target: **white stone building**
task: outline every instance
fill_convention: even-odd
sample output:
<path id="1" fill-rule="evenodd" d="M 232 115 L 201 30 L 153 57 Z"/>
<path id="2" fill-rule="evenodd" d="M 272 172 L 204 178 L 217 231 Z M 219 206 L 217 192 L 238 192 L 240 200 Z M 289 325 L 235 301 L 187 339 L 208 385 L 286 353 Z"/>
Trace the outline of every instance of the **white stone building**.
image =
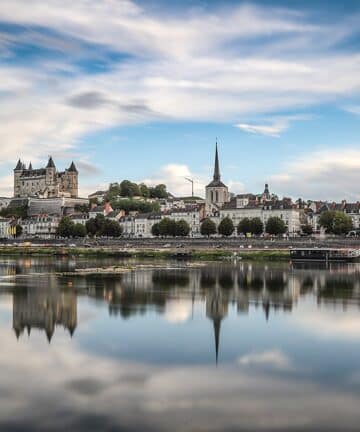
<path id="1" fill-rule="evenodd" d="M 44 214 L 30 217 L 21 221 L 20 224 L 23 230 L 22 235 L 25 237 L 36 237 L 46 239 L 50 239 L 55 237 L 57 228 L 59 224 L 60 220 L 60 216 L 48 215 Z"/>
<path id="2" fill-rule="evenodd" d="M 11 228 L 11 220 L 9 219 L 4 218 L 0 218 L 0 239 L 7 239 L 13 237 L 13 235 L 11 235 L 10 226 Z"/>

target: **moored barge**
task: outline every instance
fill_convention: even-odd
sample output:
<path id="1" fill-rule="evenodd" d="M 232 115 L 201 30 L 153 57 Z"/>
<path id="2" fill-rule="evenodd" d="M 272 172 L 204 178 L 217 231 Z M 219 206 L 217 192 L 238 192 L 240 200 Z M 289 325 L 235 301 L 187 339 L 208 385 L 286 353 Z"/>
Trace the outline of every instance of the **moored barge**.
<path id="1" fill-rule="evenodd" d="M 325 248 L 298 248 L 290 250 L 290 256 L 292 261 L 315 262 L 349 262 L 356 261 L 360 259 L 360 250 L 356 249 L 347 249 Z"/>

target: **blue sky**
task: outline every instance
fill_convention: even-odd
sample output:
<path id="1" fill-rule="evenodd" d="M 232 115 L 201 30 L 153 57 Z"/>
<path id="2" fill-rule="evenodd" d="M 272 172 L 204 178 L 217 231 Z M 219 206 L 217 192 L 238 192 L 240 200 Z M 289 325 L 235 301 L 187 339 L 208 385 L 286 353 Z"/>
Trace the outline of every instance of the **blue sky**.
<path id="1" fill-rule="evenodd" d="M 80 188 L 82 196 L 124 178 L 151 183 L 166 182 L 174 194 L 189 194 L 190 186 L 183 178 L 191 175 L 195 181 L 195 191 L 203 196 L 203 187 L 211 177 L 215 139 L 218 138 L 222 176 L 232 192 L 260 192 L 267 181 L 272 191 L 280 195 L 313 199 L 360 200 L 360 5 L 359 1 L 210 1 L 186 1 L 56 0 L 32 0 L 2 0 L 0 6 L 0 110 L 2 154 L 0 162 L 0 195 L 10 195 L 12 191 L 12 170 L 18 157 L 37 166 L 43 165 L 51 153 L 59 169 L 63 169 L 74 159 L 80 170 Z"/>

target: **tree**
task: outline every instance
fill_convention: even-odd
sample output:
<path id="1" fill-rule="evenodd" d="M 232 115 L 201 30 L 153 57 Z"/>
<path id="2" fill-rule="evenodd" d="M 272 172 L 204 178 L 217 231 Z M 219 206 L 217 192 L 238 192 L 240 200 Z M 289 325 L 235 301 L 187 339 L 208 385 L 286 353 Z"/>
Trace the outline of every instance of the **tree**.
<path id="1" fill-rule="evenodd" d="M 87 221 L 86 222 L 85 226 L 86 228 L 87 234 L 91 236 L 95 236 L 97 232 L 98 228 L 94 218 L 92 218 Z"/>
<path id="2" fill-rule="evenodd" d="M 73 228 L 73 232 L 72 235 L 75 237 L 80 237 L 82 238 L 86 236 L 87 232 L 86 228 L 83 224 L 79 223 L 75 224 L 74 224 Z"/>
<path id="3" fill-rule="evenodd" d="M 259 217 L 255 217 L 255 218 L 250 219 L 250 232 L 255 235 L 259 235 L 263 233 L 264 229 L 264 225 L 262 221 Z"/>
<path id="4" fill-rule="evenodd" d="M 152 225 L 151 231 L 152 235 L 157 237 L 161 235 L 160 234 L 159 223 L 154 223 L 156 224 Z"/>
<path id="5" fill-rule="evenodd" d="M 218 233 L 224 236 L 230 236 L 233 234 L 235 227 L 234 229 L 234 225 L 232 221 L 229 217 L 224 217 L 226 218 L 222 219 L 218 227 Z"/>
<path id="6" fill-rule="evenodd" d="M 64 216 L 59 223 L 59 224 L 56 232 L 58 236 L 65 237 L 67 238 L 72 236 L 73 234 L 74 223 L 73 222 L 69 217 L 65 216 Z"/>
<path id="7" fill-rule="evenodd" d="M 188 223 L 184 220 L 182 219 L 177 222 L 176 223 L 176 236 L 185 237 L 189 235 L 190 231 L 190 227 Z"/>
<path id="8" fill-rule="evenodd" d="M 334 216 L 333 225 L 333 226 L 332 230 L 334 234 L 346 234 L 350 231 L 351 231 L 353 227 L 353 223 L 351 217 L 342 212 L 337 211 Z"/>
<path id="9" fill-rule="evenodd" d="M 150 197 L 153 198 L 159 198 L 159 199 L 168 197 L 168 193 L 166 189 L 166 185 L 164 184 L 159 184 L 154 187 L 150 187 L 149 191 L 150 193 Z"/>
<path id="10" fill-rule="evenodd" d="M 205 236 L 210 237 L 210 235 L 216 234 L 216 225 L 211 219 L 207 218 L 201 223 L 200 230 L 201 234 Z"/>
<path id="11" fill-rule="evenodd" d="M 176 222 L 173 220 L 169 218 L 163 218 L 159 223 L 159 232 L 161 236 L 176 236 L 176 228 L 177 230 Z"/>
<path id="12" fill-rule="evenodd" d="M 103 226 L 105 222 L 105 216 L 102 214 L 97 214 L 95 218 L 96 231 L 96 235 L 97 234 L 101 233 Z"/>
<path id="13" fill-rule="evenodd" d="M 319 220 L 319 225 L 323 228 L 324 228 L 326 233 L 332 233 L 333 225 L 335 214 L 335 212 L 333 211 L 323 211 L 325 212 L 321 213 Z"/>
<path id="14" fill-rule="evenodd" d="M 312 235 L 313 233 L 313 229 L 311 225 L 307 224 L 303 225 L 302 225 L 301 229 L 304 234 L 308 235 Z"/>
<path id="15" fill-rule="evenodd" d="M 149 189 L 147 185 L 143 183 L 142 182 L 139 186 L 140 195 L 144 198 L 148 198 L 150 197 L 150 193 Z"/>
<path id="16" fill-rule="evenodd" d="M 245 235 L 252 232 L 251 222 L 249 218 L 243 218 L 239 223 L 237 229 L 237 233 L 239 234 L 243 234 Z"/>
<path id="17" fill-rule="evenodd" d="M 140 196 L 140 190 L 138 185 L 128 180 L 123 180 L 120 184 L 120 195 L 126 197 Z"/>
<path id="18" fill-rule="evenodd" d="M 353 225 L 351 217 L 340 211 L 326 211 L 321 214 L 319 221 L 319 225 L 324 228 L 326 233 L 341 234 L 345 234 L 352 229 Z"/>
<path id="19" fill-rule="evenodd" d="M 122 228 L 118 222 L 109 219 L 105 219 L 105 220 L 102 226 L 100 233 L 102 236 L 111 237 L 120 237 L 122 233 Z"/>
<path id="20" fill-rule="evenodd" d="M 273 235 L 277 235 L 286 233 L 287 229 L 287 228 L 284 222 L 281 218 L 275 216 L 269 218 L 266 224 L 266 232 L 269 234 Z"/>

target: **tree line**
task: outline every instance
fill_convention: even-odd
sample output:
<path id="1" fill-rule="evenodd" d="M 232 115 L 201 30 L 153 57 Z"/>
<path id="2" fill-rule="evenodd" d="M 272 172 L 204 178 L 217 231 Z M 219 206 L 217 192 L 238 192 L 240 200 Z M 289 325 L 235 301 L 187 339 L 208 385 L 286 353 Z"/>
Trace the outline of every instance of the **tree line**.
<path id="1" fill-rule="evenodd" d="M 115 198 L 121 197 L 128 198 L 138 197 L 149 198 L 167 198 L 169 195 L 165 184 L 159 184 L 155 186 L 148 186 L 143 183 L 138 184 L 125 179 L 120 183 L 112 183 L 106 195 L 106 199 L 110 201 Z"/>
<path id="2" fill-rule="evenodd" d="M 224 217 L 217 228 L 216 225 L 212 220 L 208 218 L 203 221 L 200 228 L 201 235 L 208 237 L 217 233 L 223 236 L 231 236 L 235 231 L 235 227 L 233 221 L 228 217 Z M 251 234 L 254 235 L 261 235 L 264 231 L 264 225 L 261 219 L 257 217 L 253 218 L 244 218 L 241 220 L 236 228 L 238 235 L 247 235 Z M 272 235 L 278 235 L 286 233 L 287 229 L 286 225 L 282 219 L 278 217 L 270 217 L 267 221 L 265 227 L 265 232 Z"/>
<path id="3" fill-rule="evenodd" d="M 79 223 L 74 223 L 72 219 L 65 215 L 61 220 L 57 228 L 56 234 L 61 237 L 69 238 L 72 237 L 77 237 L 82 238 L 88 236 L 97 236 L 116 237 L 120 237 L 122 233 L 122 229 L 121 225 L 117 222 L 106 218 L 102 215 L 97 215 L 96 218 L 92 218 L 86 221 L 86 225 Z"/>

